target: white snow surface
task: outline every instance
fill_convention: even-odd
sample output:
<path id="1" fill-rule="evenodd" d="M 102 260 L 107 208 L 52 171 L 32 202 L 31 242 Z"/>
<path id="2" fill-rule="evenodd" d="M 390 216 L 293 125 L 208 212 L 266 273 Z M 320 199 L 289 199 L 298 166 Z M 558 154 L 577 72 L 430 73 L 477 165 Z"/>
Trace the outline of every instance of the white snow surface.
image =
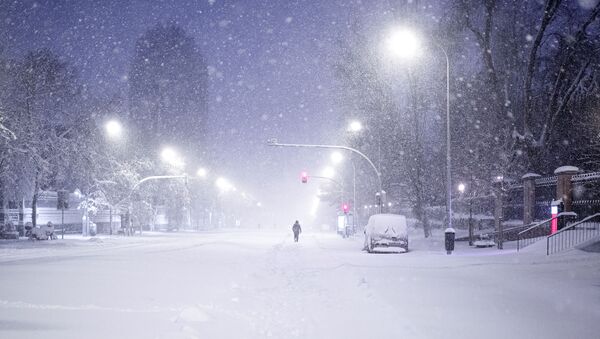
<path id="1" fill-rule="evenodd" d="M 571 173 L 575 172 L 579 172 L 580 169 L 578 167 L 572 166 L 562 166 L 556 169 L 555 168 L 554 174 Z"/>
<path id="2" fill-rule="evenodd" d="M 303 232 L 299 243 L 294 243 L 290 233 L 237 231 L 146 235 L 142 237 L 98 238 L 91 240 L 79 237 L 52 241 L 0 241 L 0 338 L 369 338 L 597 338 L 600 331 L 600 253 L 572 250 L 548 257 L 539 242 L 519 254 L 506 245 L 507 250 L 469 248 L 465 242 L 458 242 L 452 255 L 445 255 L 442 230 L 437 230 L 432 238 L 425 239 L 418 233 L 411 233 L 411 250 L 406 253 L 367 253 L 362 251 L 362 235 L 346 240 L 332 234 Z"/>
<path id="3" fill-rule="evenodd" d="M 521 179 L 537 178 L 541 177 L 541 175 L 534 173 L 527 173 L 521 177 L 523 178 Z"/>

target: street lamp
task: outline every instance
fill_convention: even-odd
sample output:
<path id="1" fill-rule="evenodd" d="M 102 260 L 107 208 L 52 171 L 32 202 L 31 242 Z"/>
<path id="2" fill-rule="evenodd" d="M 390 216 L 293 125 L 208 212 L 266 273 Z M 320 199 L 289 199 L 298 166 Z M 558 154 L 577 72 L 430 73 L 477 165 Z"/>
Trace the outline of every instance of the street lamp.
<path id="1" fill-rule="evenodd" d="M 176 150 L 170 147 L 165 147 L 161 152 L 161 159 L 168 164 L 174 167 L 179 169 L 183 168 L 185 164 L 183 160 L 177 152 Z"/>
<path id="2" fill-rule="evenodd" d="M 351 132 L 357 132 L 361 131 L 363 127 L 360 121 L 354 120 L 350 122 L 350 123 L 348 126 L 348 131 Z"/>
<path id="3" fill-rule="evenodd" d="M 468 200 L 469 215 L 468 224 L 468 228 L 469 246 L 472 246 L 474 242 L 474 232 L 473 221 L 472 204 L 474 196 L 472 180 L 471 179 L 471 184 L 469 187 L 469 191 L 466 197 Z M 464 199 L 464 195 L 466 191 L 467 186 L 463 183 L 459 183 L 458 187 L 457 187 L 461 197 L 461 200 Z"/>
<path id="4" fill-rule="evenodd" d="M 323 177 L 331 179 L 332 178 L 335 176 L 335 170 L 331 167 L 327 167 L 322 171 L 322 175 Z"/>
<path id="5" fill-rule="evenodd" d="M 206 178 L 208 174 L 208 171 L 204 168 L 199 168 L 196 173 L 197 177 L 204 178 Z"/>
<path id="6" fill-rule="evenodd" d="M 339 152 L 335 152 L 331 154 L 331 161 L 332 161 L 334 165 L 336 165 L 342 162 L 343 158 L 342 154 Z"/>
<path id="7" fill-rule="evenodd" d="M 104 127 L 107 138 L 111 141 L 118 141 L 122 139 L 123 129 L 122 125 L 119 121 L 115 119 L 111 119 L 105 123 Z M 110 234 L 112 234 L 113 226 L 112 214 L 113 206 L 109 203 L 109 214 Z"/>
<path id="8" fill-rule="evenodd" d="M 109 139 L 113 140 L 117 140 L 121 138 L 123 129 L 122 126 L 119 121 L 112 119 L 114 120 L 109 120 L 105 125 L 105 130 Z"/>
<path id="9" fill-rule="evenodd" d="M 235 189 L 233 185 L 226 179 L 222 177 L 220 177 L 216 179 L 215 184 L 220 191 L 223 192 L 231 191 Z"/>
<path id="10" fill-rule="evenodd" d="M 446 210 L 448 222 L 448 228 L 452 228 L 452 206 L 451 161 L 451 149 L 450 126 L 450 87 L 449 74 L 450 64 L 447 52 L 442 46 L 434 42 L 434 45 L 440 49 L 445 56 L 446 64 L 446 187 Z M 404 59 L 414 58 L 420 55 L 422 50 L 420 47 L 420 40 L 414 32 L 404 28 L 397 30 L 391 34 L 386 42 L 388 50 L 397 57 Z"/>
<path id="11" fill-rule="evenodd" d="M 416 34 L 410 30 L 406 28 L 397 29 L 390 34 L 386 42 L 386 45 L 389 51 L 395 56 L 404 59 L 410 59 L 418 56 L 421 54 L 421 50 L 420 41 Z"/>

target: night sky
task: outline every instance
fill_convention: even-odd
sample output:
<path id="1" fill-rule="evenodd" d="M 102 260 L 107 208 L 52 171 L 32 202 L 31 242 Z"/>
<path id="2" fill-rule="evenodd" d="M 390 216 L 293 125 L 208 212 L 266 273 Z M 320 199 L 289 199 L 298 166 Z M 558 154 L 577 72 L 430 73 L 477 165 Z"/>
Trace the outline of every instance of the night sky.
<path id="1" fill-rule="evenodd" d="M 0 33 L 6 43 L 5 54 L 18 57 L 33 49 L 48 47 L 78 68 L 82 79 L 95 94 L 108 96 L 127 92 L 127 77 L 136 39 L 157 23 L 174 21 L 193 37 L 207 60 L 209 69 L 209 145 L 216 154 L 217 163 L 212 170 L 228 176 L 240 186 L 245 186 L 263 201 L 281 201 L 281 196 L 305 196 L 302 201 L 310 201 L 318 186 L 299 187 L 299 170 L 320 171 L 325 165 L 330 153 L 293 149 L 275 149 L 265 146 L 265 140 L 275 136 L 282 142 L 329 143 L 338 141 L 351 112 L 345 112 L 340 100 L 340 90 L 333 73 L 333 64 L 339 54 L 338 39 L 344 39 L 353 23 L 371 23 L 374 32 L 383 30 L 391 20 L 388 1 L 246 1 L 220 0 L 122 1 L 118 0 L 88 1 L 51 0 L 39 1 L 2 0 L 0 4 Z"/>

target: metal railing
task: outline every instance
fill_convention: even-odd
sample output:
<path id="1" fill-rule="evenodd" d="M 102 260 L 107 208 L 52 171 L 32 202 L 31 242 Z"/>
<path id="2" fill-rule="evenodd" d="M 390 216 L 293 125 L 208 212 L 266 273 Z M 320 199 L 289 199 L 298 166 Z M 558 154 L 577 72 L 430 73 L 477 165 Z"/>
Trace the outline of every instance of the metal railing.
<path id="1" fill-rule="evenodd" d="M 556 219 L 560 219 L 562 217 L 573 217 L 577 215 L 572 212 L 561 212 L 554 217 L 535 223 L 531 226 L 524 230 L 518 233 L 517 238 L 517 251 L 539 240 L 540 239 L 549 235 L 551 222 Z"/>
<path id="2" fill-rule="evenodd" d="M 553 254 L 568 248 L 571 248 L 595 237 L 600 236 L 600 222 L 590 222 L 590 220 L 600 217 L 600 213 L 595 214 L 585 218 L 578 222 L 572 224 L 547 237 L 547 255 Z"/>

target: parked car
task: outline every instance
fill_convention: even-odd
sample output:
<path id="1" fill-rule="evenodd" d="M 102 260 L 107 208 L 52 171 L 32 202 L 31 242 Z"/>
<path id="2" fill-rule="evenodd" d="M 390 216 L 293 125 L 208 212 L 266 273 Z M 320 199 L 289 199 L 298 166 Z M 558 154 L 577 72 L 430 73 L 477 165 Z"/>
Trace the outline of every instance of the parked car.
<path id="1" fill-rule="evenodd" d="M 365 237 L 365 248 L 370 254 L 376 247 L 396 247 L 408 252 L 408 234 L 406 217 L 402 215 L 392 214 L 375 214 L 370 217 L 364 231 Z"/>

